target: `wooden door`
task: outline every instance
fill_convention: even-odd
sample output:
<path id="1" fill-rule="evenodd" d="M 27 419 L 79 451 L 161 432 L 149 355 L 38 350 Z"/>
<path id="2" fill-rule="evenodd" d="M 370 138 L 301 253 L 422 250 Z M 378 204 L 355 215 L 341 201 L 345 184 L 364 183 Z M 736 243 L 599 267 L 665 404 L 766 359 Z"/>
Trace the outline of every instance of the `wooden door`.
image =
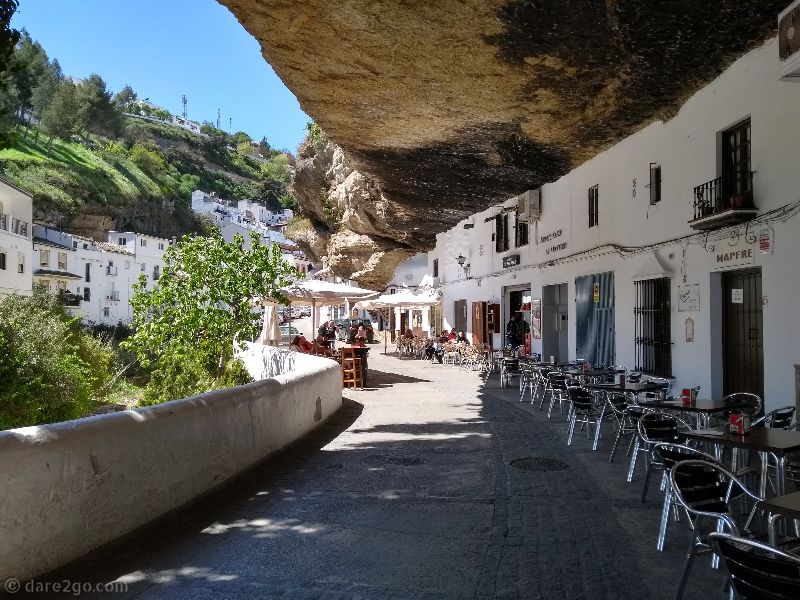
<path id="1" fill-rule="evenodd" d="M 489 335 L 487 329 L 487 325 L 488 321 L 487 316 L 487 302 L 472 302 L 472 345 L 479 345 L 488 342 Z"/>
<path id="2" fill-rule="evenodd" d="M 454 327 L 457 332 L 466 332 L 467 328 L 467 301 L 465 300 L 458 300 L 454 302 Z"/>
<path id="3" fill-rule="evenodd" d="M 759 268 L 724 273 L 722 278 L 723 292 L 723 344 L 724 394 L 740 392 L 749 392 L 759 395 L 763 400 L 763 324 L 761 272 Z"/>

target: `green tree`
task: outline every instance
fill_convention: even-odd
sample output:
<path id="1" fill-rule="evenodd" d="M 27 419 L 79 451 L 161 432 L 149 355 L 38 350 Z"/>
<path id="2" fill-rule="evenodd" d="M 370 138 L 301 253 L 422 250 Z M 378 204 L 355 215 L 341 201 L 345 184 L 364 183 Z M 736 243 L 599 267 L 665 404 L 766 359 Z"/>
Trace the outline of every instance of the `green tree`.
<path id="1" fill-rule="evenodd" d="M 9 69 L 10 58 L 19 39 L 19 32 L 10 27 L 10 21 L 17 7 L 17 0 L 0 0 L 0 148 L 11 146 L 14 142 L 13 127 L 13 117 L 16 106 L 16 100 L 12 95 L 11 76 Z"/>
<path id="2" fill-rule="evenodd" d="M 243 237 L 238 236 L 230 243 L 224 241 L 217 228 L 209 237 L 185 237 L 176 245 L 169 248 L 165 254 L 163 273 L 155 286 L 148 290 L 145 278 L 141 277 L 131 302 L 134 312 L 135 333 L 124 345 L 135 352 L 142 364 L 154 367 L 154 376 L 149 385 L 146 397 L 149 402 L 157 402 L 200 391 L 191 382 L 198 380 L 198 373 L 205 374 L 204 382 L 224 379 L 230 368 L 233 340 L 251 339 L 258 331 L 259 316 L 253 309 L 253 302 L 260 297 L 281 298 L 278 290 L 299 276 L 294 268 L 282 260 L 278 245 L 261 245 L 256 234 L 251 235 L 251 250 L 246 250 Z M 174 384 L 177 380 L 188 382 L 177 389 Z"/>
<path id="3" fill-rule="evenodd" d="M 152 176 L 157 176 L 165 172 L 166 164 L 157 146 L 153 143 L 147 144 L 136 142 L 129 152 L 129 158 L 144 171 Z"/>
<path id="4" fill-rule="evenodd" d="M 44 113 L 51 104 L 54 98 L 60 84 L 63 79 L 63 75 L 60 65 L 57 60 L 53 60 L 42 75 L 37 86 L 33 89 L 31 99 L 32 111 L 40 121 Z M 34 144 L 38 141 L 39 132 L 41 128 L 37 126 Z"/>
<path id="5" fill-rule="evenodd" d="M 18 117 L 21 121 L 30 110 L 32 95 L 34 89 L 47 69 L 49 64 L 46 52 L 38 42 L 33 40 L 27 31 L 23 30 L 19 41 L 11 58 L 10 70 L 14 92 L 17 102 Z"/>
<path id="6" fill-rule="evenodd" d="M 253 140 L 247 133 L 242 131 L 239 131 L 232 135 L 233 139 L 234 145 L 237 146 L 244 143 L 249 143 Z"/>
<path id="7" fill-rule="evenodd" d="M 129 108 L 133 103 L 137 101 L 137 94 L 130 85 L 125 85 L 114 97 L 114 102 L 119 106 L 121 110 L 129 112 Z"/>
<path id="8" fill-rule="evenodd" d="M 94 133 L 117 137 L 121 134 L 123 127 L 123 120 L 121 110 L 115 102 L 102 77 L 96 74 L 92 74 L 79 84 L 77 89 L 80 106 L 81 119 L 85 128 Z"/>
<path id="9" fill-rule="evenodd" d="M 49 136 L 47 149 L 49 153 L 53 136 L 58 137 L 67 141 L 80 130 L 82 126 L 81 105 L 79 99 L 76 85 L 65 78 L 59 85 L 51 103 L 43 112 L 41 120 L 41 127 Z"/>

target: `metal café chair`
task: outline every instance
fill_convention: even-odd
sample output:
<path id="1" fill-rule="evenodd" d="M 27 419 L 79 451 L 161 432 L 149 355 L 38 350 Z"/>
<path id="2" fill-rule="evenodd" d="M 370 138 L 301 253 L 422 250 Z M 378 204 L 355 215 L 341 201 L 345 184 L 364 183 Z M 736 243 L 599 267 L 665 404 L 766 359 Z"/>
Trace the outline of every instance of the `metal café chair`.
<path id="1" fill-rule="evenodd" d="M 565 374 L 558 372 L 551 372 L 548 376 L 548 384 L 547 388 L 550 393 L 550 403 L 547 417 L 551 419 L 553 407 L 557 401 L 559 404 L 559 411 L 563 415 L 563 403 L 570 403 L 568 379 Z"/>
<path id="2" fill-rule="evenodd" d="M 775 547 L 754 540 L 725 533 L 714 532 L 707 537 L 715 555 L 720 558 L 728 578 L 731 590 L 731 597 L 742 599 L 775 600 L 786 600 L 800 598 L 800 556 L 787 552 Z"/>
<path id="3" fill-rule="evenodd" d="M 632 436 L 631 441 L 631 447 L 637 431 L 638 420 L 646 409 L 638 406 L 635 402 L 632 394 L 621 392 L 605 392 L 607 412 L 611 413 L 616 421 L 615 425 L 616 433 L 609 459 L 609 463 L 613 463 L 614 458 L 620 441 L 623 435 L 629 434 Z"/>
<path id="4" fill-rule="evenodd" d="M 660 470 L 662 474 L 662 489 L 664 493 L 664 498 L 657 542 L 657 551 L 663 551 L 670 512 L 672 512 L 675 521 L 680 521 L 680 505 L 674 500 L 672 487 L 669 483 L 669 473 L 673 466 L 679 462 L 686 460 L 702 460 L 714 464 L 718 464 L 715 458 L 702 451 L 687 445 L 668 442 L 661 442 L 653 445 L 648 471 L 646 475 L 646 483 L 643 492 L 642 502 L 644 502 L 647 488 L 647 482 L 654 470 Z"/>
<path id="5" fill-rule="evenodd" d="M 537 382 L 537 388 L 535 391 L 534 398 L 532 398 L 532 404 L 538 391 L 541 390 L 541 397 L 539 411 L 543 410 L 544 401 L 548 391 L 549 379 L 549 374 L 555 370 L 549 367 L 542 366 L 536 368 Z"/>
<path id="6" fill-rule="evenodd" d="M 649 463 L 651 449 L 655 443 L 662 442 L 683 443 L 685 439 L 685 433 L 692 430 L 692 426 L 675 416 L 662 411 L 654 411 L 643 414 L 637 424 L 637 430 L 627 478 L 628 483 L 632 481 L 639 453 L 644 453 Z M 646 497 L 649 480 L 649 465 L 642 498 L 643 503 Z"/>
<path id="7" fill-rule="evenodd" d="M 753 493 L 734 475 L 718 464 L 702 460 L 687 460 L 676 463 L 670 473 L 670 482 L 675 500 L 690 516 L 693 531 L 692 537 L 683 568 L 675 598 L 680 600 L 685 590 L 694 560 L 697 555 L 711 551 L 708 535 L 702 527 L 711 520 L 716 532 L 728 532 L 739 537 L 742 531 L 746 532 L 763 498 Z M 753 500 L 753 506 L 741 530 L 734 519 L 729 506 L 735 486 L 740 492 Z M 717 568 L 718 560 L 715 555 L 712 559 L 712 568 Z"/>
<path id="8" fill-rule="evenodd" d="M 571 446 L 576 424 L 581 423 L 581 430 L 586 429 L 587 439 L 593 439 L 592 450 L 597 450 L 602 422 L 605 417 L 612 418 L 611 413 L 605 414 L 605 402 L 597 403 L 597 395 L 582 387 L 569 387 L 568 390 L 571 406 L 569 413 L 569 424 L 567 444 Z M 594 437 L 590 436 L 592 427 L 594 427 Z"/>

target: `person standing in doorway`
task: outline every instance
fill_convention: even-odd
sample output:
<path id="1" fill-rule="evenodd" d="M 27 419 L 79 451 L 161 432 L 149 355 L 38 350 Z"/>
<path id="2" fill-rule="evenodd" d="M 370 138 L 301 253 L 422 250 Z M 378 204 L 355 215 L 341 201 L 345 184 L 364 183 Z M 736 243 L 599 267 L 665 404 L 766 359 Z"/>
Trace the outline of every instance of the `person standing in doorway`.
<path id="1" fill-rule="evenodd" d="M 511 346 L 509 347 L 515 348 L 519 346 L 517 338 L 517 326 L 513 315 L 509 320 L 506 326 L 505 337 L 506 335 L 506 346 Z"/>

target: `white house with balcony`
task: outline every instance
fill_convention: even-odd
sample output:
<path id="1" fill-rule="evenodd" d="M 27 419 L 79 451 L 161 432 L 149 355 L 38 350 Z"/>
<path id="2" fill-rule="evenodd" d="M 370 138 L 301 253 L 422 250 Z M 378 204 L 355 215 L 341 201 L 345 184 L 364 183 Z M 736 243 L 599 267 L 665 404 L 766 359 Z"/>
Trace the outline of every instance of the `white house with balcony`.
<path id="1" fill-rule="evenodd" d="M 439 236 L 434 250 L 428 253 L 427 268 L 443 297 L 443 321 L 432 325 L 468 331 L 474 343 L 491 343 L 495 349 L 506 345 L 505 325 L 518 312 L 525 318 L 516 341 L 529 351 L 560 361 L 584 359 L 596 364 L 615 365 L 673 379 L 675 389 L 700 385 L 700 397 L 719 398 L 731 392 L 750 391 L 764 397 L 767 410 L 796 403 L 795 372 L 800 364 L 800 320 L 797 316 L 797 300 L 800 296 L 800 80 L 783 80 L 776 39 L 738 59 L 714 81 L 691 97 L 671 120 L 652 123 L 553 182 L 475 214 Z"/>
<path id="2" fill-rule="evenodd" d="M 133 315 L 130 303 L 134 284 L 139 280 L 140 274 L 144 274 L 148 283 L 158 280 L 163 270 L 163 256 L 171 242 L 167 239 L 130 232 L 109 232 L 108 242 L 100 242 L 37 224 L 34 228 L 34 281 L 51 292 L 61 294 L 68 309 L 88 323 L 113 325 L 130 321 Z"/>
<path id="3" fill-rule="evenodd" d="M 31 240 L 32 228 L 32 200 L 31 196 L 7 182 L 0 180 L 0 295 L 15 294 L 30 295 L 32 291 L 32 244 Z"/>

